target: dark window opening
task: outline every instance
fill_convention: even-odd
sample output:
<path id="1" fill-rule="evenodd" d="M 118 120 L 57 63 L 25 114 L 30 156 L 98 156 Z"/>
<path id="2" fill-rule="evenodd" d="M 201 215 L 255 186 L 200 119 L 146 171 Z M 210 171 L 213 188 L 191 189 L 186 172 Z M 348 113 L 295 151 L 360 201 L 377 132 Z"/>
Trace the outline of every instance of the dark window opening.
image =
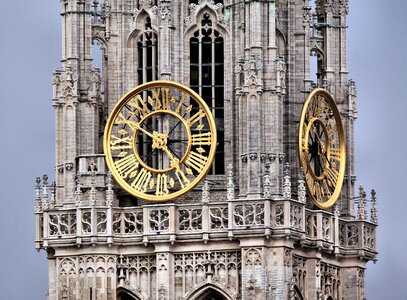
<path id="1" fill-rule="evenodd" d="M 214 162 L 209 174 L 225 174 L 224 155 L 224 42 L 219 32 L 212 28 L 212 21 L 209 14 L 205 13 L 202 19 L 201 24 L 202 28 L 196 31 L 190 41 L 190 87 L 203 98 L 210 108 L 215 119 L 218 136 L 218 143 Z"/>

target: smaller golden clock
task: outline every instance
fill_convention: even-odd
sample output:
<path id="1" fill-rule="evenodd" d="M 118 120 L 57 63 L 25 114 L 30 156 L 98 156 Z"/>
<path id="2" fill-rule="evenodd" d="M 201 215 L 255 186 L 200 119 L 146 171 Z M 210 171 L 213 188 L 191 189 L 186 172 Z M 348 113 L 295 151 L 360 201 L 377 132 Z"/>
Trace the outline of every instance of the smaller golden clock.
<path id="1" fill-rule="evenodd" d="M 322 209 L 326 209 L 334 205 L 340 194 L 344 178 L 346 158 L 346 153 L 344 132 L 339 111 L 330 93 L 324 89 L 319 88 L 312 91 L 306 100 L 303 107 L 299 127 L 298 144 L 299 158 L 300 166 L 304 169 L 306 186 L 309 197 L 315 205 Z"/>
<path id="2" fill-rule="evenodd" d="M 214 157 L 216 149 L 217 133 L 214 119 L 210 109 L 202 98 L 196 92 L 185 86 L 171 81 L 159 80 L 140 85 L 125 95 L 114 108 L 107 121 L 104 136 L 104 150 L 108 167 L 121 187 L 135 197 L 150 201 L 165 201 L 179 197 L 190 190 L 200 182 L 208 171 Z"/>

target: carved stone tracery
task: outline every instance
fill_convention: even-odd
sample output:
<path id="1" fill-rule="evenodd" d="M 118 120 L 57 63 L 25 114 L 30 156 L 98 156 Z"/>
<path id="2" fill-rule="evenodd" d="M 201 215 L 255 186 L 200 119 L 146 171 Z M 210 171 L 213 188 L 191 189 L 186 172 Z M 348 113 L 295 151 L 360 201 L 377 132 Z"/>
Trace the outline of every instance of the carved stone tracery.
<path id="1" fill-rule="evenodd" d="M 240 292 L 239 277 L 239 271 L 241 263 L 241 256 L 240 251 L 210 251 L 208 252 L 197 252 L 177 254 L 174 255 L 174 275 L 175 285 L 179 287 L 176 291 L 176 299 L 187 299 L 190 294 L 209 282 L 218 286 L 232 295 L 236 295 Z"/>

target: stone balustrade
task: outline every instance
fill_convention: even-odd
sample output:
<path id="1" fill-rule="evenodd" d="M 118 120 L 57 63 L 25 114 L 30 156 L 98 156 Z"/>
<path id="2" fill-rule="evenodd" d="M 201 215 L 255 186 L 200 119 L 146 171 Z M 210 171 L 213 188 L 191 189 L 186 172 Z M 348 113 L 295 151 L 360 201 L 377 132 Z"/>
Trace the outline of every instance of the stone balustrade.
<path id="1" fill-rule="evenodd" d="M 355 219 L 342 219 L 336 214 L 323 211 L 306 209 L 304 203 L 291 199 L 280 199 L 274 200 L 262 199 L 225 201 L 221 202 L 205 202 L 201 204 L 150 204 L 137 207 L 87 206 L 79 206 L 71 208 L 48 208 L 37 211 L 37 230 L 36 245 L 37 249 L 53 247 L 60 245 L 93 245 L 105 243 L 109 245 L 115 243 L 128 244 L 141 243 L 146 245 L 157 241 L 174 243 L 178 241 L 204 241 L 224 239 L 239 239 L 247 237 L 261 237 L 279 239 L 290 239 L 296 242 L 300 242 L 303 247 L 317 248 L 321 251 L 338 254 L 353 254 L 357 256 L 365 256 L 371 259 L 375 258 L 376 248 L 374 237 L 376 225 L 365 220 Z"/>

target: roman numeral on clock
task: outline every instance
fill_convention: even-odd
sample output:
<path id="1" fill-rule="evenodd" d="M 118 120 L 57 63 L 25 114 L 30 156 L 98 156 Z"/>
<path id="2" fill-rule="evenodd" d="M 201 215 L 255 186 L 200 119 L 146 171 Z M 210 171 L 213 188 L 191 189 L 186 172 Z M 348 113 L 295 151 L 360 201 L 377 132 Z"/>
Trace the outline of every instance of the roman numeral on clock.
<path id="1" fill-rule="evenodd" d="M 158 174 L 157 177 L 156 187 L 156 191 L 155 194 L 159 196 L 161 195 L 165 195 L 169 193 L 168 186 L 168 182 L 167 178 L 168 178 L 166 174 Z"/>
<path id="2" fill-rule="evenodd" d="M 205 156 L 197 153 L 193 151 L 191 151 L 191 152 L 187 160 L 186 159 L 186 164 L 197 171 L 200 172 L 202 171 L 208 159 L 209 158 Z"/>
<path id="3" fill-rule="evenodd" d="M 117 170 L 121 177 L 125 178 L 129 177 L 130 178 L 134 177 L 136 175 L 139 164 L 134 154 L 132 154 L 115 161 L 114 164 Z"/>
<path id="4" fill-rule="evenodd" d="M 211 145 L 211 132 L 207 132 L 205 133 L 193 134 L 192 137 L 192 145 L 200 145 L 198 146 L 207 145 Z"/>
<path id="5" fill-rule="evenodd" d="M 325 175 L 327 179 L 328 183 L 331 187 L 335 187 L 335 185 L 338 179 L 339 173 L 336 169 L 328 168 L 326 169 L 325 170 Z"/>
<path id="6" fill-rule="evenodd" d="M 153 97 L 148 96 L 148 103 L 156 110 L 162 109 L 163 110 L 168 110 L 170 109 L 169 88 L 158 88 L 156 89 L 151 90 Z M 155 101 L 155 105 L 154 107 L 154 103 Z"/>
<path id="7" fill-rule="evenodd" d="M 314 194 L 316 199 L 318 200 L 316 201 L 322 201 L 322 196 L 321 187 L 318 181 L 315 181 L 314 184 L 314 191 L 313 195 Z"/>
<path id="8" fill-rule="evenodd" d="M 132 147 L 133 141 L 132 137 L 126 136 L 128 137 L 120 138 L 115 136 L 112 133 L 110 142 L 111 148 L 112 150 L 123 149 L 131 149 Z"/>
<path id="9" fill-rule="evenodd" d="M 137 173 L 135 180 L 131 183 L 131 187 L 137 191 L 145 193 L 150 182 L 150 180 L 152 176 L 151 172 L 143 168 Z"/>
<path id="10" fill-rule="evenodd" d="M 180 111 L 185 100 L 187 96 L 187 94 L 183 93 L 182 92 L 182 96 L 176 109 L 175 110 L 176 113 L 180 113 Z"/>
<path id="11" fill-rule="evenodd" d="M 130 101 L 129 100 L 128 105 L 132 106 L 132 107 L 136 108 L 139 113 L 140 119 L 144 117 L 146 115 L 150 113 L 150 111 L 147 106 L 147 103 L 144 101 L 140 95 L 138 95 Z"/>
<path id="12" fill-rule="evenodd" d="M 331 148 L 329 154 L 329 158 L 332 159 L 339 161 L 340 161 L 340 149 L 336 148 Z"/>
<path id="13" fill-rule="evenodd" d="M 181 188 L 183 188 L 190 184 L 190 180 L 188 179 L 187 178 L 184 172 L 179 168 L 178 168 L 175 173 L 176 176 L 181 186 Z"/>
<path id="14" fill-rule="evenodd" d="M 205 117 L 205 114 L 203 110 L 202 109 L 198 109 L 200 110 L 187 120 L 187 124 L 190 126 L 192 125 L 204 117 Z"/>
<path id="15" fill-rule="evenodd" d="M 333 124 L 332 128 L 328 131 L 328 135 L 331 139 L 333 137 L 336 132 L 337 134 L 337 131 L 336 124 Z"/>
<path id="16" fill-rule="evenodd" d="M 331 197 L 332 193 L 331 194 L 331 189 L 328 182 L 327 178 L 324 178 L 323 183 L 321 189 L 322 189 L 322 193 L 328 197 L 329 198 Z"/>

